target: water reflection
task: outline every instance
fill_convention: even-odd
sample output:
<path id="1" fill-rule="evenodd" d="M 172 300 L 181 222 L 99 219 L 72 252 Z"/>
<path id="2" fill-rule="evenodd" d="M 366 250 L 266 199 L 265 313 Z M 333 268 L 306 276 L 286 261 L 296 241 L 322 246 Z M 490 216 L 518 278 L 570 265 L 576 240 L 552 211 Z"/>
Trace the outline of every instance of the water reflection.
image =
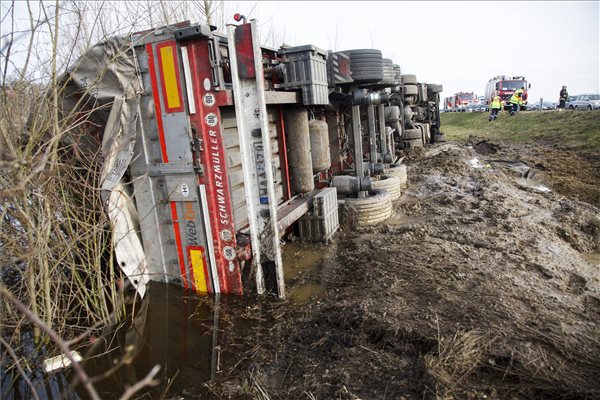
<path id="1" fill-rule="evenodd" d="M 305 243 L 299 242 L 286 243 L 283 249 L 283 255 L 282 255 L 286 285 L 288 288 L 288 297 L 290 301 L 296 304 L 303 304 L 312 299 L 317 299 L 325 292 L 327 279 L 326 279 L 332 260 L 336 247 L 335 242 L 327 246 L 318 244 Z"/>
<path id="2" fill-rule="evenodd" d="M 103 399 L 117 398 L 123 394 L 125 388 L 143 379 L 155 365 L 160 365 L 161 369 L 157 378 L 161 382 L 158 386 L 146 391 L 142 398 L 162 398 L 177 395 L 185 398 L 203 396 L 207 394 L 206 382 L 218 378 L 223 374 L 236 373 L 235 369 L 241 358 L 252 348 L 261 344 L 261 333 L 272 325 L 274 308 L 304 303 L 315 299 L 324 293 L 328 264 L 336 247 L 297 243 L 288 243 L 282 248 L 289 302 L 284 305 L 273 297 L 237 296 L 202 297 L 176 286 L 153 282 L 149 284 L 147 297 L 129 314 L 134 317 L 117 330 L 113 330 L 100 339 L 100 344 L 86 355 L 84 365 L 90 376 L 96 377 L 95 387 Z M 79 388 L 78 392 L 85 398 L 85 392 Z"/>
<path id="3" fill-rule="evenodd" d="M 101 377 L 95 385 L 102 398 L 115 398 L 121 395 L 125 389 L 144 378 L 155 365 L 161 365 L 161 370 L 157 378 L 162 382 L 147 395 L 153 398 L 163 396 L 167 393 L 201 393 L 206 391 L 204 383 L 217 377 L 231 358 L 243 353 L 259 338 L 258 331 L 262 317 L 259 303 L 248 298 L 232 297 L 200 297 L 177 286 L 151 282 L 148 294 L 140 306 L 130 324 L 106 335 L 101 346 L 86 358 L 85 368 L 91 376 Z"/>
<path id="4" fill-rule="evenodd" d="M 593 265 L 600 266 L 600 252 L 594 252 L 590 253 L 585 253 L 581 254 L 581 257 L 586 261 Z"/>

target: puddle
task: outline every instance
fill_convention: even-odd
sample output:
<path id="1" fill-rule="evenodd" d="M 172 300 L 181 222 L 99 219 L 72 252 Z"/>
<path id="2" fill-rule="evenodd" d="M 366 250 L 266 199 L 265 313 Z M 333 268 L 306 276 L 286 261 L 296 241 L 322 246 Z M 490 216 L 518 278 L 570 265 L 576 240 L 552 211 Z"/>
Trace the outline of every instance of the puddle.
<path id="1" fill-rule="evenodd" d="M 525 187 L 537 192 L 544 193 L 548 193 L 553 191 L 551 189 L 535 180 L 531 179 L 524 178 L 520 178 L 517 180 L 517 184 L 522 187 Z"/>
<path id="2" fill-rule="evenodd" d="M 596 266 L 600 266 L 600 252 L 594 252 L 590 253 L 586 253 L 580 255 L 585 261 L 590 263 L 591 264 Z"/>
<path id="3" fill-rule="evenodd" d="M 325 292 L 326 287 L 324 279 L 324 275 L 327 271 L 328 258 L 334 254 L 336 246 L 335 242 L 328 245 L 314 244 L 298 242 L 290 242 L 283 246 L 283 254 L 282 254 L 286 284 L 289 288 L 288 295 L 289 300 L 296 304 L 301 304 L 305 303 L 311 299 L 317 298 Z"/>
<path id="4" fill-rule="evenodd" d="M 225 367 L 254 345 L 260 336 L 261 312 L 248 313 L 251 308 L 262 307 L 254 299 L 234 296 L 215 298 L 198 296 L 174 285 L 150 282 L 148 295 L 139 305 L 134 318 L 128 326 L 109 333 L 99 340 L 100 345 L 90 354 L 85 355 L 84 367 L 90 376 L 101 376 L 110 371 L 109 375 L 94 384 L 102 398 L 119 398 L 126 387 L 134 384 L 144 378 L 156 364 L 162 368 L 156 377 L 161 383 L 146 394 L 152 398 L 160 398 L 167 391 L 171 393 L 206 393 L 205 382 L 223 373 Z M 84 396 L 83 390 L 79 387 L 78 392 Z"/>
<path id="5" fill-rule="evenodd" d="M 529 176 L 531 170 L 532 170 L 530 166 L 524 163 L 519 161 L 503 160 L 485 160 L 486 163 L 496 166 L 504 167 L 505 168 L 516 173 L 519 177 L 523 177 L 525 178 Z"/>
<path id="6" fill-rule="evenodd" d="M 270 311 L 279 302 L 272 298 L 222 296 L 218 298 L 202 297 L 173 285 L 151 282 L 145 299 L 136 305 L 135 319 L 98 339 L 96 348 L 84 355 L 84 366 L 90 376 L 101 377 L 94 385 L 102 398 L 119 398 L 126 388 L 143 379 L 156 364 L 162 366 L 156 378 L 161 382 L 158 386 L 139 393 L 136 397 L 151 398 L 167 398 L 175 394 L 183 398 L 205 396 L 208 392 L 205 382 L 229 374 L 239 361 L 240 357 L 256 346 L 267 345 L 261 342 L 261 333 L 270 327 L 273 320 Z M 317 298 L 325 292 L 324 265 L 335 250 L 335 243 L 328 246 L 302 243 L 287 243 L 282 247 L 286 284 L 291 305 L 302 304 Z M 76 389 L 80 395 L 87 398 L 81 386 Z"/>
<path id="7" fill-rule="evenodd" d="M 539 171 L 520 161 L 504 160 L 485 160 L 486 163 L 496 166 L 504 168 L 510 171 L 518 177 L 517 184 L 522 187 L 530 189 L 537 192 L 544 193 L 552 192 L 552 190 L 535 178 L 540 176 Z"/>

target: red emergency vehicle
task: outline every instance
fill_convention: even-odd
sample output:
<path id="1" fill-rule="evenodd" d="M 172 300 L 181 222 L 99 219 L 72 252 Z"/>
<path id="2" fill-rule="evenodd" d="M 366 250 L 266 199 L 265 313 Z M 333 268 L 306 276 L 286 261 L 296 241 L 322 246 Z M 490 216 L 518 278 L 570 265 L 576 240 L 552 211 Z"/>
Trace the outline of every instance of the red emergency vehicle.
<path id="1" fill-rule="evenodd" d="M 472 92 L 460 92 L 445 98 L 445 111 L 464 111 L 467 106 L 471 104 L 477 103 L 478 99 L 476 95 Z"/>
<path id="2" fill-rule="evenodd" d="M 487 84 L 485 93 L 486 103 L 490 104 L 494 96 L 499 95 L 505 108 L 509 107 L 508 103 L 515 91 L 523 87 L 524 88 L 522 109 L 526 108 L 528 96 L 528 90 L 530 87 L 524 76 L 511 76 L 501 75 L 490 79 Z"/>

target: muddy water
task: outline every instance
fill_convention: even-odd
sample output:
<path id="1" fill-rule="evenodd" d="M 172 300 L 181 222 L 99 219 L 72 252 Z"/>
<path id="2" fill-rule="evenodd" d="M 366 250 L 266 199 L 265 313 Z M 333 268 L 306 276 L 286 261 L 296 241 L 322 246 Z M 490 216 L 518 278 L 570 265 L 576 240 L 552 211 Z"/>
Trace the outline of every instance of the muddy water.
<path id="1" fill-rule="evenodd" d="M 334 256 L 336 245 L 335 243 L 327 246 L 295 242 L 296 243 L 287 243 L 283 248 L 283 256 L 284 272 L 286 280 L 286 284 L 289 288 L 288 295 L 290 301 L 297 304 L 305 303 L 312 299 L 316 299 L 325 292 L 327 268 L 325 266 L 331 262 L 330 257 Z"/>
<path id="2" fill-rule="evenodd" d="M 580 255 L 586 261 L 593 265 L 600 266 L 600 252 L 594 252 L 590 253 L 586 253 Z"/>
<path id="3" fill-rule="evenodd" d="M 163 398 L 165 394 L 195 397 L 207 394 L 206 382 L 224 375 L 236 373 L 236 364 L 246 352 L 261 343 L 261 333 L 272 325 L 273 317 L 272 312 L 280 302 L 272 298 L 258 298 L 254 296 L 238 297 L 219 296 L 220 298 L 202 297 L 176 286 L 152 282 L 148 294 L 135 311 L 133 320 L 99 338 L 94 350 L 86 356 L 85 368 L 90 376 L 103 377 L 94 384 L 102 398 L 119 398 L 127 387 L 139 382 L 155 365 L 160 365 L 161 369 L 157 377 L 160 381 L 159 385 L 146 391 L 146 398 Z M 325 246 L 300 243 L 288 243 L 282 247 L 289 304 L 299 304 L 314 300 L 325 291 L 322 266 L 333 253 L 335 245 Z M 77 390 L 85 398 L 82 389 Z"/>

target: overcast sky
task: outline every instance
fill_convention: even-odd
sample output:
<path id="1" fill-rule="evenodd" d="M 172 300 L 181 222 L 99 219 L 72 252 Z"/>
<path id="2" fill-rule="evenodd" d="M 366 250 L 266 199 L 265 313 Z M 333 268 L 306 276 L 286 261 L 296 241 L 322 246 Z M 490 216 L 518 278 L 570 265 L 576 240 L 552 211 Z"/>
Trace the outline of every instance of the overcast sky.
<path id="1" fill-rule="evenodd" d="M 401 66 L 403 73 L 416 74 L 419 81 L 444 84 L 443 97 L 459 91 L 472 91 L 483 96 L 486 82 L 495 75 L 524 75 L 531 84 L 530 99 L 557 101 L 561 85 L 567 85 L 570 94 L 600 91 L 600 13 L 599 2 L 546 2 L 542 1 L 520 2 L 456 2 L 452 1 L 384 2 L 363 1 L 359 2 L 301 2 L 279 1 L 259 3 L 255 14 L 266 29 L 272 25 L 281 34 L 285 33 L 285 42 L 296 45 L 310 43 L 322 48 L 340 50 L 369 47 L 380 49 L 385 57 L 392 59 Z"/>
<path id="2" fill-rule="evenodd" d="M 421 1 L 417 2 L 331 1 L 252 1 L 227 4 L 227 12 L 240 12 L 259 20 L 262 38 L 267 38 L 272 33 L 278 46 L 283 41 L 291 45 L 313 44 L 326 50 L 343 50 L 357 48 L 377 48 L 401 67 L 403 73 L 416 74 L 419 81 L 444 84 L 444 97 L 459 91 L 473 92 L 483 96 L 487 80 L 496 75 L 524 75 L 531 85 L 530 100 L 558 101 L 558 93 L 562 85 L 567 85 L 571 95 L 588 92 L 600 93 L 600 9 L 598 1 L 578 2 L 573 1 L 489 2 Z M 17 21 L 26 21 L 26 2 L 16 5 Z M 2 21 L 3 34 L 8 30 L 7 21 Z M 3 10 L 10 2 L 2 0 Z"/>

